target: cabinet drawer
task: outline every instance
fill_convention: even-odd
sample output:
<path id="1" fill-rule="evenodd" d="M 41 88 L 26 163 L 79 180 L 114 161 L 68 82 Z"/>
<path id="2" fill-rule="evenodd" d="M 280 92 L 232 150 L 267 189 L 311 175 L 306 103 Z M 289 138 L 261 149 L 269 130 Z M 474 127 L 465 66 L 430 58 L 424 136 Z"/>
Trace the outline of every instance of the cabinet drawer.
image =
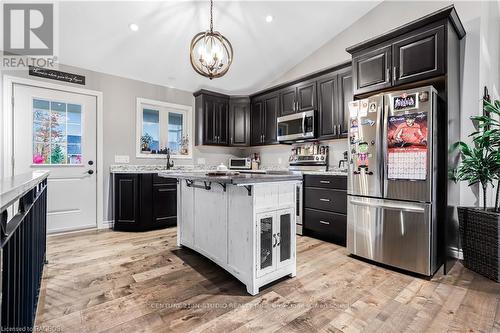
<path id="1" fill-rule="evenodd" d="M 313 209 L 306 208 L 304 211 L 304 228 L 318 233 L 323 236 L 328 237 L 335 238 L 341 241 L 345 241 L 346 237 L 346 222 L 347 220 L 346 215 L 340 214 L 321 211 Z"/>
<path id="2" fill-rule="evenodd" d="M 345 176 L 313 175 L 305 175 L 304 180 L 304 187 L 315 187 L 335 189 L 343 190 L 347 190 L 347 177 Z"/>
<path id="3" fill-rule="evenodd" d="M 317 188 L 305 188 L 304 193 L 304 207 L 317 209 L 344 214 L 346 214 L 347 210 L 347 192 L 342 190 L 325 189 Z"/>
<path id="4" fill-rule="evenodd" d="M 175 184 L 177 180 L 176 178 L 166 178 L 158 176 L 155 172 L 155 174 L 153 174 L 153 184 Z"/>

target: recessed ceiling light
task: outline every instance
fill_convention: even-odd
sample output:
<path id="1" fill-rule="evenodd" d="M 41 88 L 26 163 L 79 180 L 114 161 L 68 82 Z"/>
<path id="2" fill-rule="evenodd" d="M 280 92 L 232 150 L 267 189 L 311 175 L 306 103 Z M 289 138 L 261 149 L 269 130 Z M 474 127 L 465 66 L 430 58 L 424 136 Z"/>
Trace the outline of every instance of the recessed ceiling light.
<path id="1" fill-rule="evenodd" d="M 267 23 L 271 23 L 273 20 L 273 16 L 271 15 L 267 15 L 265 18 L 265 19 Z"/>
<path id="2" fill-rule="evenodd" d="M 132 22 L 129 26 L 130 30 L 136 32 L 134 31 L 138 31 L 139 30 L 139 26 L 137 24 L 133 23 Z"/>

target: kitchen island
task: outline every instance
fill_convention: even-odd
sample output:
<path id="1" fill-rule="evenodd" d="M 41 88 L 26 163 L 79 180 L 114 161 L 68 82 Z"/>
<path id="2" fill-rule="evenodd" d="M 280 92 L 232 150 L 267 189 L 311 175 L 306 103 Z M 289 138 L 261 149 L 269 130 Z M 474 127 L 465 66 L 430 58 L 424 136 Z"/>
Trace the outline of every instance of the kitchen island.
<path id="1" fill-rule="evenodd" d="M 293 277 L 296 273 L 295 218 L 296 214 L 297 184 L 302 183 L 302 175 L 287 172 L 268 174 L 248 174 L 208 176 L 203 172 L 160 172 L 158 176 L 178 179 L 177 190 L 177 217 L 178 223 L 177 242 L 179 246 L 185 246 L 194 250 L 215 262 L 246 285 L 247 291 L 252 295 L 258 294 L 260 287 L 285 276 Z"/>

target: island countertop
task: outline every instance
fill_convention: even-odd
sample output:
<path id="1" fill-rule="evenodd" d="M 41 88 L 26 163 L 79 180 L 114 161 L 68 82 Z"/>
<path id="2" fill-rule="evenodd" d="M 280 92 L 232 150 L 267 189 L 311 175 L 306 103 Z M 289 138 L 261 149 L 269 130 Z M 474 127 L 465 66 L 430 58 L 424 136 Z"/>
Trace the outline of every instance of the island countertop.
<path id="1" fill-rule="evenodd" d="M 232 175 L 210 176 L 203 172 L 159 172 L 158 175 L 162 177 L 169 178 L 186 179 L 196 181 L 205 181 L 236 185 L 246 185 L 260 183 L 291 181 L 302 181 L 302 174 L 298 173 L 290 172 L 264 173 L 265 174 L 257 173 L 241 173 L 236 175 Z"/>

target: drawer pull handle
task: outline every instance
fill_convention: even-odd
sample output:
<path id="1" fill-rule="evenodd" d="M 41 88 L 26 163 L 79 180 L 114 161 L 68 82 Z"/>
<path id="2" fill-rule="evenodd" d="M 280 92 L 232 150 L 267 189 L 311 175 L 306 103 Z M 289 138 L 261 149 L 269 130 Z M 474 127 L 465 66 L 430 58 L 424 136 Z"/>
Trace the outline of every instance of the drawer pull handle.
<path id="1" fill-rule="evenodd" d="M 319 201 L 330 202 L 330 199 L 322 198 L 319 199 L 321 200 Z"/>
<path id="2" fill-rule="evenodd" d="M 326 180 L 320 180 L 320 183 L 326 184 L 330 184 L 330 181 Z"/>
<path id="3" fill-rule="evenodd" d="M 320 220 L 319 222 L 322 224 L 330 225 L 329 224 L 331 223 L 327 221 Z"/>

